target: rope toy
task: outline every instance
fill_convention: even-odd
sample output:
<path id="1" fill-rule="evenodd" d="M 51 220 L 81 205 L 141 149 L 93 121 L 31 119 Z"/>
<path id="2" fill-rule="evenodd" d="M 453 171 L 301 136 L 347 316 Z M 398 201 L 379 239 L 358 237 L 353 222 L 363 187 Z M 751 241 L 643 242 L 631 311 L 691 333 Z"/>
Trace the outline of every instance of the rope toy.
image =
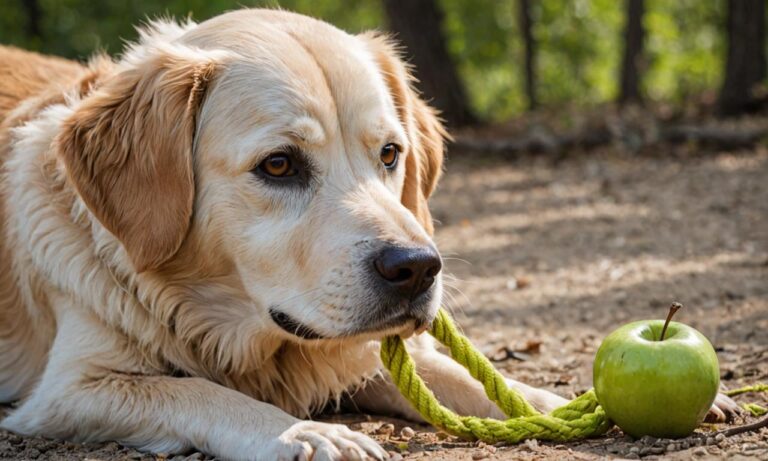
<path id="1" fill-rule="evenodd" d="M 474 348 L 469 340 L 458 331 L 452 318 L 441 308 L 429 331 L 431 335 L 448 348 L 453 359 L 467 369 L 474 378 L 483 384 L 486 394 L 510 419 L 504 421 L 488 418 L 458 415 L 440 404 L 433 393 L 418 375 L 413 360 L 408 354 L 402 339 L 397 336 L 389 336 L 382 341 L 381 358 L 398 388 L 425 420 L 434 426 L 450 434 L 469 440 L 480 440 L 487 443 L 518 443 L 527 439 L 569 441 L 603 434 L 612 426 L 592 390 L 546 415 L 539 412 L 516 390 L 508 387 L 503 376 L 497 371 L 486 357 Z"/>
<path id="2" fill-rule="evenodd" d="M 487 443 L 517 443 L 529 439 L 547 440 L 564 442 L 603 434 L 613 426 L 598 402 L 593 389 L 548 414 L 542 414 L 530 405 L 519 391 L 508 387 L 504 378 L 483 354 L 476 350 L 468 339 L 459 332 L 449 314 L 441 308 L 429 331 L 432 336 L 449 349 L 452 358 L 467 369 L 474 378 L 482 384 L 487 395 L 510 419 L 503 421 L 494 419 L 458 415 L 440 404 L 434 394 L 417 374 L 415 364 L 407 352 L 404 342 L 399 336 L 391 336 L 384 339 L 381 346 L 381 359 L 399 390 L 428 423 L 448 433 L 471 441 L 480 440 Z M 725 392 L 729 396 L 748 393 L 768 391 L 768 384 L 759 384 Z M 754 416 L 764 415 L 768 410 L 756 404 L 742 404 Z"/>
<path id="3" fill-rule="evenodd" d="M 751 393 L 768 392 L 768 384 L 763 383 L 759 383 L 754 385 L 731 390 L 724 392 L 724 394 L 730 397 L 746 393 Z M 741 406 L 755 417 L 759 417 L 768 414 L 768 408 L 766 408 L 754 403 L 743 403 Z"/>

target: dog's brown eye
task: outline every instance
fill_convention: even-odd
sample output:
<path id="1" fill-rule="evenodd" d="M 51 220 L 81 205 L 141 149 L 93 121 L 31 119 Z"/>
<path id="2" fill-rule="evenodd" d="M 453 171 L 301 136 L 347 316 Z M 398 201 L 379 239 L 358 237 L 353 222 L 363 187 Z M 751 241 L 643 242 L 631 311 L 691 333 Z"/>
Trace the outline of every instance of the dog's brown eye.
<path id="1" fill-rule="evenodd" d="M 391 143 L 382 147 L 380 154 L 380 158 L 386 169 L 393 169 L 396 167 L 400 151 L 399 147 L 396 145 Z"/>
<path id="2" fill-rule="evenodd" d="M 284 177 L 296 175 L 297 171 L 293 166 L 291 159 L 287 154 L 277 153 L 278 154 L 273 154 L 266 158 L 259 166 L 262 171 L 267 174 L 274 177 Z"/>

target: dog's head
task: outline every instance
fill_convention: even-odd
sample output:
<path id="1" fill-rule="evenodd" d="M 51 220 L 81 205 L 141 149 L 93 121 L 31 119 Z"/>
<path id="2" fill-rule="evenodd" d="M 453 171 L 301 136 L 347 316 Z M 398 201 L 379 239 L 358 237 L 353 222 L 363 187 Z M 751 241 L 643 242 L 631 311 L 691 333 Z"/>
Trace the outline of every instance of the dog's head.
<path id="1" fill-rule="evenodd" d="M 242 10 L 183 28 L 167 24 L 156 27 L 120 61 L 118 72 L 105 80 L 74 109 L 57 142 L 70 181 L 97 221 L 116 238 L 138 274 L 184 273 L 198 284 L 214 278 L 236 284 L 263 325 L 286 337 L 307 339 L 379 335 L 412 330 L 432 321 L 441 298 L 441 261 L 431 237 L 433 228 L 427 202 L 441 170 L 444 132 L 439 120 L 413 89 L 408 71 L 388 39 L 372 34 L 351 36 L 322 22 L 284 11 Z"/>

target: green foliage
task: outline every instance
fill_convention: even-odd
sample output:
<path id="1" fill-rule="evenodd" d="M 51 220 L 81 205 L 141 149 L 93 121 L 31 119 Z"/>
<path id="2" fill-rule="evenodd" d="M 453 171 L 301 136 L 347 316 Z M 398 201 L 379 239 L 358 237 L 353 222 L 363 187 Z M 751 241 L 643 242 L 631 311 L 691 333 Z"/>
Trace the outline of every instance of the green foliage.
<path id="1" fill-rule="evenodd" d="M 541 42 L 538 63 L 540 100 L 545 104 L 558 104 L 569 100 L 578 104 L 594 103 L 614 98 L 617 92 L 617 75 L 622 52 L 623 3 L 612 0 L 552 0 L 536 3 L 539 11 L 534 11 L 535 37 Z"/>
<path id="2" fill-rule="evenodd" d="M 260 0 L 169 0 L 165 1 L 137 0 L 39 0 L 42 15 L 41 28 L 43 32 L 43 38 L 29 37 L 26 32 L 27 23 L 26 14 L 22 7 L 22 0 L 5 0 L 0 5 L 0 43 L 11 44 L 31 49 L 77 59 L 87 59 L 94 51 L 102 49 L 112 54 L 120 53 L 125 41 L 135 40 L 137 34 L 134 27 L 149 18 L 166 17 L 184 18 L 189 17 L 197 21 L 202 21 L 218 14 L 245 6 L 281 7 L 324 19 L 352 32 L 380 27 L 382 14 L 379 2 L 373 1 L 349 0 L 321 2 L 310 0 Z"/>
<path id="3" fill-rule="evenodd" d="M 120 53 L 124 42 L 136 38 L 134 26 L 147 18 L 162 16 L 190 17 L 199 21 L 241 6 L 261 6 L 280 7 L 321 18 L 351 32 L 374 28 L 386 30 L 386 20 L 379 0 L 79 0 L 40 0 L 42 37 L 29 36 L 23 0 L 0 1 L 0 42 L 83 60 L 100 48 L 112 54 Z M 531 2 L 536 44 L 537 95 L 544 106 L 559 106 L 564 104 L 589 105 L 615 99 L 618 89 L 618 74 L 623 46 L 624 2 L 613 0 L 542 0 Z M 526 105 L 523 89 L 523 45 L 519 28 L 517 0 L 438 0 L 445 13 L 444 28 L 448 48 L 467 87 L 475 112 L 489 120 L 506 119 L 524 111 Z M 646 42 L 646 71 L 643 77 L 644 86 L 650 98 L 678 103 L 692 94 L 718 87 L 722 73 L 725 43 L 725 0 L 706 1 L 692 0 L 647 0 L 644 22 L 648 34 Z"/>
<path id="4" fill-rule="evenodd" d="M 474 106 L 475 111 L 483 118 L 503 119 L 523 111 L 526 106 L 525 96 L 522 90 L 524 83 L 522 77 L 521 58 L 523 54 L 523 45 L 518 30 L 516 2 L 511 1 L 479 0 L 472 1 L 458 0 L 443 0 L 442 5 L 445 11 L 444 31 L 449 51 L 454 58 Z"/>
<path id="5" fill-rule="evenodd" d="M 618 93 L 618 76 L 623 49 L 623 31 L 625 20 L 624 2 L 613 0 L 547 0 L 531 2 L 536 48 L 537 96 L 542 104 L 552 106 L 567 104 L 589 105 L 614 100 Z M 441 0 L 446 13 L 445 28 L 449 49 L 456 60 L 477 113 L 486 119 L 504 120 L 525 110 L 523 71 L 523 47 L 518 18 L 517 1 L 468 0 Z M 679 103 L 692 94 L 717 87 L 720 82 L 724 60 L 725 33 L 724 28 L 725 0 L 706 2 L 687 0 L 672 2 L 661 0 L 647 0 L 644 24 L 647 32 L 644 88 L 651 99 Z"/>
<path id="6" fill-rule="evenodd" d="M 646 78 L 648 94 L 654 99 L 679 102 L 690 95 L 719 86 L 724 67 L 726 39 L 725 32 L 726 0 L 709 1 L 689 0 L 678 0 L 673 2 L 662 0 L 648 0 L 648 11 L 643 21 L 648 34 L 646 49 L 650 60 L 650 64 Z"/>

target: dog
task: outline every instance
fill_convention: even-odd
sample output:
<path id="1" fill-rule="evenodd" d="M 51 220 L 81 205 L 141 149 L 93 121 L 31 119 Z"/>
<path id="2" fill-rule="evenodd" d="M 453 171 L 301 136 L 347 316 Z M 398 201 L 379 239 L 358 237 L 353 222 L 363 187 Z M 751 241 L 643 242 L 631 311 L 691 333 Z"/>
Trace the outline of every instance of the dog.
<path id="1" fill-rule="evenodd" d="M 503 418 L 466 371 L 436 350 L 428 335 L 419 335 L 435 317 L 442 294 L 441 258 L 432 239 L 433 225 L 427 203 L 442 169 L 445 131 L 437 115 L 414 90 L 414 82 L 392 39 L 377 33 L 350 35 L 324 22 L 284 11 L 245 8 L 199 23 L 151 22 L 118 61 L 99 54 L 86 65 L 6 47 L 0 48 L 0 166 L 0 402 L 19 402 L 0 426 L 15 433 L 87 442 L 111 440 L 149 452 L 180 453 L 194 449 L 228 460 L 307 459 L 385 459 L 388 454 L 371 439 L 344 426 L 307 419 L 328 404 L 348 394 L 358 409 L 420 420 L 381 370 L 378 339 L 395 333 L 406 337 L 421 374 L 445 404 L 461 414 Z M 539 410 L 548 411 L 565 403 L 563 397 L 510 380 Z"/>

